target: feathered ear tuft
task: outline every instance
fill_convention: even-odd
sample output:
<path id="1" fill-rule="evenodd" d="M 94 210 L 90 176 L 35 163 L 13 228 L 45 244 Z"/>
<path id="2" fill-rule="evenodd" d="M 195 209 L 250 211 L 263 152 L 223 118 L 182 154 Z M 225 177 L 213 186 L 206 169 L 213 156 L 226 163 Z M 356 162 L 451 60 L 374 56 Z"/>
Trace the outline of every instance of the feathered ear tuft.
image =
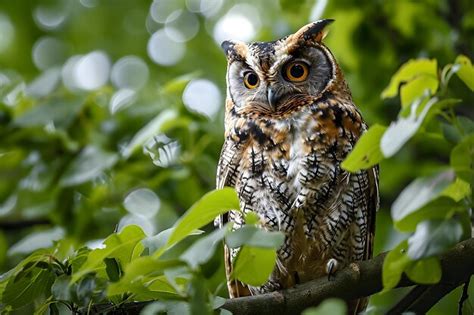
<path id="1" fill-rule="evenodd" d="M 290 51 L 295 49 L 306 44 L 313 43 L 320 43 L 324 39 L 327 34 L 326 27 L 334 21 L 333 19 L 323 19 L 306 25 L 302 27 L 295 33 L 289 36 L 286 41 L 288 47 Z"/>
<path id="2" fill-rule="evenodd" d="M 247 52 L 247 46 L 244 42 L 238 41 L 228 40 L 226 40 L 222 42 L 221 47 L 223 50 L 228 60 L 235 59 L 244 60 L 246 56 Z"/>
<path id="3" fill-rule="evenodd" d="M 297 33 L 302 40 L 307 41 L 320 42 L 324 39 L 327 34 L 327 32 L 326 27 L 334 21 L 333 19 L 322 19 L 324 20 L 320 20 L 313 23 L 308 24 L 300 29 Z"/>

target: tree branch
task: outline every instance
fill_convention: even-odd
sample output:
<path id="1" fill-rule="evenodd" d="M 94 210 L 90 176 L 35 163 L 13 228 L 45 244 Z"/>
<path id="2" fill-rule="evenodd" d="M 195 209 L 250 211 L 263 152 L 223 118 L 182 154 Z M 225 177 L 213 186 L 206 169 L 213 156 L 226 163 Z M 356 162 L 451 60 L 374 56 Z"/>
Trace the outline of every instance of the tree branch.
<path id="1" fill-rule="evenodd" d="M 337 272 L 330 280 L 325 277 L 310 281 L 282 291 L 240 298 L 229 299 L 220 307 L 237 315 L 244 314 L 297 314 L 307 308 L 318 304 L 327 298 L 334 297 L 343 299 L 347 301 L 372 295 L 382 290 L 382 269 L 386 252 L 370 260 L 350 264 L 347 268 Z M 425 312 L 435 304 L 445 295 L 455 288 L 466 282 L 474 272 L 474 239 L 472 238 L 458 244 L 452 249 L 441 255 L 442 279 L 438 284 L 430 286 L 422 286 L 411 291 L 411 297 L 403 298 L 404 310 L 415 310 Z M 111 304 L 102 304 L 93 306 L 92 311 L 98 313 L 105 309 L 111 314 L 124 314 L 131 310 L 138 313 L 149 302 L 139 302 L 135 303 L 128 303 L 115 307 Z M 416 285 L 404 275 L 397 287 L 406 287 Z"/>
<path id="2" fill-rule="evenodd" d="M 318 304 L 328 297 L 337 297 L 347 301 L 371 295 L 382 290 L 382 267 L 386 252 L 368 261 L 353 263 L 343 270 L 337 272 L 334 278 L 329 281 L 325 278 L 317 279 L 280 292 L 274 292 L 266 294 L 226 300 L 228 301 L 221 307 L 228 310 L 235 314 L 296 314 L 309 307 Z M 431 287 L 459 286 L 469 278 L 474 272 L 474 238 L 460 243 L 440 257 L 443 275 L 440 283 Z M 403 276 L 397 287 L 408 287 L 416 284 Z M 445 295 L 437 296 L 438 300 Z"/>

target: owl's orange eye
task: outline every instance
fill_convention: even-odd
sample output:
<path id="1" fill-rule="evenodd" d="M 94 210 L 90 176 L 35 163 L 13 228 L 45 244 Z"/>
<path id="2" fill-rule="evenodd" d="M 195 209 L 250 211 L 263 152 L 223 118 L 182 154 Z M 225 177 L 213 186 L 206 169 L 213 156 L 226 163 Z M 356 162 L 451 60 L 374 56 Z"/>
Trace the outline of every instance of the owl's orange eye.
<path id="1" fill-rule="evenodd" d="M 245 73 L 244 78 L 244 82 L 245 86 L 249 89 L 253 89 L 257 87 L 258 86 L 259 80 L 258 75 L 253 72 L 249 71 Z"/>
<path id="2" fill-rule="evenodd" d="M 309 70 L 308 65 L 302 62 L 295 62 L 290 64 L 290 65 L 286 67 L 285 75 L 288 80 L 294 82 L 300 82 L 304 81 L 307 77 L 309 73 Z"/>

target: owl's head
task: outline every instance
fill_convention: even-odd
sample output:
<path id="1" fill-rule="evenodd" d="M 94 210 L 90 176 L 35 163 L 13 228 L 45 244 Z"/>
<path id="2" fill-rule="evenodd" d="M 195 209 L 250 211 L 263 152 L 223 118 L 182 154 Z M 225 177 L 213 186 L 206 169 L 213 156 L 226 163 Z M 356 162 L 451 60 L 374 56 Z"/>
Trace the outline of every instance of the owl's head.
<path id="1" fill-rule="evenodd" d="M 317 97 L 321 96 L 330 86 L 343 80 L 335 60 L 328 48 L 321 43 L 325 35 L 325 27 L 334 20 L 326 19 L 306 25 L 293 34 L 272 42 L 262 42 L 246 43 L 238 41 L 224 41 L 221 45 L 228 59 L 227 84 L 227 104 L 235 111 L 242 114 L 273 115 L 290 112 L 294 109 L 310 103 Z"/>

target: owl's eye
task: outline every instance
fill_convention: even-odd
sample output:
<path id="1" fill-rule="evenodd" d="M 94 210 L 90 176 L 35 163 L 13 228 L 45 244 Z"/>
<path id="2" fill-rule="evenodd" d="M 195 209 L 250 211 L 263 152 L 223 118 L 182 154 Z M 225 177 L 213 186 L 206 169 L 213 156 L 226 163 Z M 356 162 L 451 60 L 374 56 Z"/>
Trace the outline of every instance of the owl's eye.
<path id="1" fill-rule="evenodd" d="M 307 77 L 309 73 L 309 69 L 307 64 L 302 62 L 296 62 L 289 64 L 286 68 L 285 74 L 287 79 L 290 81 L 295 82 L 300 82 L 304 81 Z"/>
<path id="2" fill-rule="evenodd" d="M 249 71 L 244 74 L 244 82 L 245 86 L 249 89 L 253 89 L 257 87 L 259 82 L 259 78 L 258 78 L 257 74 L 251 71 Z"/>

